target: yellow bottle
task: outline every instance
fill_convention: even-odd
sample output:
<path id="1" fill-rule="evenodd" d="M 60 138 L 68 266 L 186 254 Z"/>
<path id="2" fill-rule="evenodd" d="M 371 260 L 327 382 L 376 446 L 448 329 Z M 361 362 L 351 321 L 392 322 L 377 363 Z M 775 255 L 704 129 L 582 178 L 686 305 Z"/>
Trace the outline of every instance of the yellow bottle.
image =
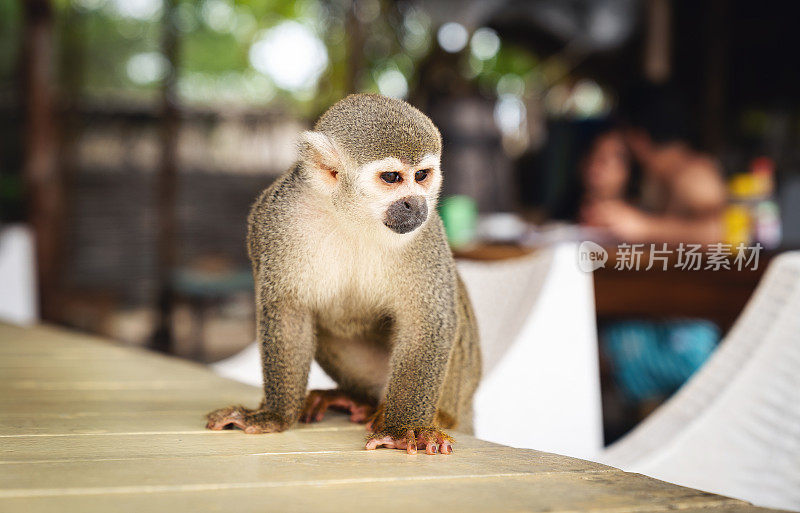
<path id="1" fill-rule="evenodd" d="M 740 173 L 733 176 L 729 182 L 730 203 L 726 208 L 724 214 L 724 236 L 726 244 L 731 244 L 735 247 L 738 243 L 749 244 L 753 241 L 753 220 L 749 202 L 758 192 L 759 183 L 755 177 L 748 173 Z"/>

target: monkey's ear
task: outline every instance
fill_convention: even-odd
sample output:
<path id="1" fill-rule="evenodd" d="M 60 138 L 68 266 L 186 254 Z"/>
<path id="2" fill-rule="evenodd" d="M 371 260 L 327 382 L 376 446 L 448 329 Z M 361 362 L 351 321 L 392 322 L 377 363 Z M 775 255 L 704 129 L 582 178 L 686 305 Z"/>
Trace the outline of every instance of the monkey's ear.
<path id="1" fill-rule="evenodd" d="M 326 173 L 331 177 L 335 179 L 341 167 L 342 163 L 341 155 L 333 141 L 323 133 L 314 131 L 306 131 L 301 134 L 299 151 L 301 159 L 322 172 Z"/>

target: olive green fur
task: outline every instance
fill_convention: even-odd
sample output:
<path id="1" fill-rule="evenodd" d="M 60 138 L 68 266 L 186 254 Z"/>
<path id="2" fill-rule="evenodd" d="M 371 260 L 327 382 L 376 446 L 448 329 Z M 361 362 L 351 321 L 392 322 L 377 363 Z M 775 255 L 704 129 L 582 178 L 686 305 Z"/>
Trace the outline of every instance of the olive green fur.
<path id="1" fill-rule="evenodd" d="M 441 136 L 433 122 L 419 110 L 403 101 L 372 94 L 355 94 L 346 97 L 329 108 L 320 118 L 314 126 L 315 131 L 326 134 L 346 149 L 358 164 L 390 157 L 395 157 L 405 162 L 416 164 L 423 155 L 441 153 Z"/>

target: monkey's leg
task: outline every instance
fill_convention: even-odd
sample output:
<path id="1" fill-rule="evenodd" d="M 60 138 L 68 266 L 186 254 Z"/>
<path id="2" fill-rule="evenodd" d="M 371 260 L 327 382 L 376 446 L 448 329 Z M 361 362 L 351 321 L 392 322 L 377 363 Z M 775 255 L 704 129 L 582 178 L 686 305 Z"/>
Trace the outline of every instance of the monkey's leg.
<path id="1" fill-rule="evenodd" d="M 373 405 L 363 401 L 339 389 L 333 390 L 314 390 L 310 391 L 307 398 L 300 416 L 301 420 L 306 423 L 313 422 L 317 422 L 323 419 L 325 412 L 330 408 L 344 411 L 350 414 L 350 420 L 353 422 L 362 423 L 367 421 L 373 414 L 375 409 Z"/>
<path id="2" fill-rule="evenodd" d="M 314 352 L 314 334 L 312 317 L 309 311 L 287 305 L 274 303 L 267 305 L 259 301 L 258 334 L 261 341 L 261 349 L 265 397 L 257 410 L 253 410 L 240 406 L 227 407 L 209 413 L 207 427 L 213 430 L 220 430 L 229 427 L 237 427 L 250 434 L 276 432 L 285 430 L 297 421 L 305 395 L 310 365 Z"/>

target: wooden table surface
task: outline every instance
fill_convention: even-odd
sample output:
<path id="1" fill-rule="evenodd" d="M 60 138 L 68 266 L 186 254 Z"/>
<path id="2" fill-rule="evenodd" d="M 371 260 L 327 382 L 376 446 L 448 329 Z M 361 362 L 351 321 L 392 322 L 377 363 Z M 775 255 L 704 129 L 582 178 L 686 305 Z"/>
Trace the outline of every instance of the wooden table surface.
<path id="1" fill-rule="evenodd" d="M 257 404 L 260 390 L 217 377 L 200 365 L 112 344 L 89 336 L 46 327 L 25 329 L 0 325 L 0 512 L 74 511 L 79 512 L 223 512 L 432 511 L 563 511 L 652 512 L 676 509 L 686 512 L 767 511 L 732 499 L 677 486 L 591 462 L 536 451 L 514 449 L 458 434 L 454 455 L 410 455 L 394 450 L 364 451 L 365 427 L 352 424 L 341 416 L 278 434 L 246 435 L 240 431 L 205 431 L 203 413 L 231 403 Z"/>

